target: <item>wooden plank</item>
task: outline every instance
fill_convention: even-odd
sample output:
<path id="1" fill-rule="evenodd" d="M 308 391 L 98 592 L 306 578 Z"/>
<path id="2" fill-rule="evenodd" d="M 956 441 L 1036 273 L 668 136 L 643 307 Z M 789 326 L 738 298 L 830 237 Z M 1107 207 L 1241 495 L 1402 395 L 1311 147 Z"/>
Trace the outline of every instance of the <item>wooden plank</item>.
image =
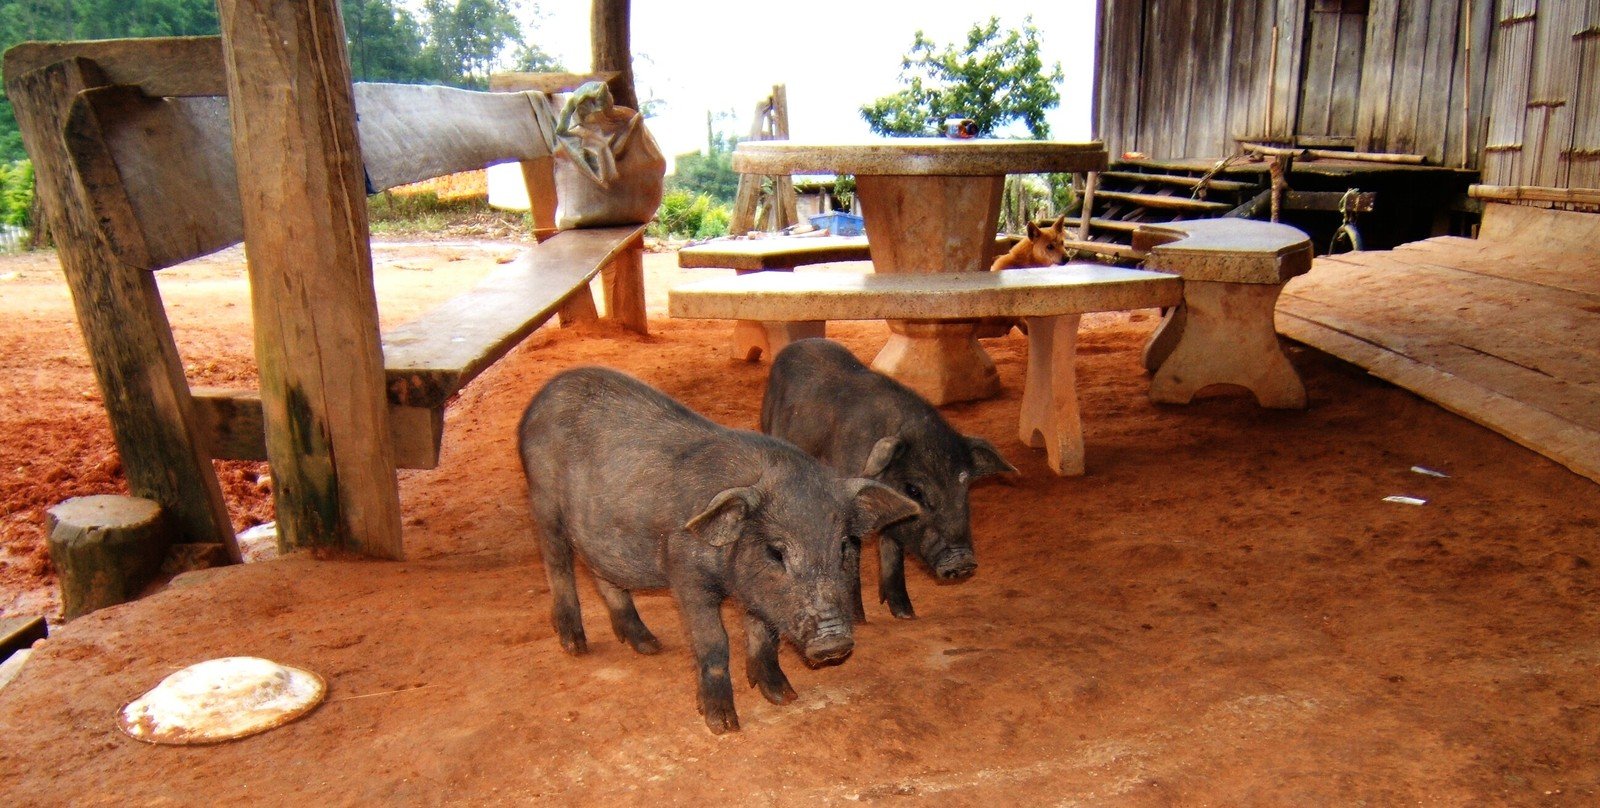
<path id="1" fill-rule="evenodd" d="M 235 244 L 243 238 L 243 222 L 234 167 L 228 105 L 226 97 L 152 98 L 127 85 L 86 90 L 75 99 L 65 134 L 68 151 L 86 185 L 87 199 L 96 218 L 103 223 L 107 247 L 128 266 L 143 270 L 161 269 Z"/>
<path id="2" fill-rule="evenodd" d="M 258 391 L 214 388 L 194 388 L 193 393 L 198 419 L 198 430 L 213 459 L 267 461 L 264 418 Z M 390 405 L 388 423 L 394 443 L 397 469 L 431 469 L 437 467 L 442 443 L 443 410 Z"/>
<path id="3" fill-rule="evenodd" d="M 424 408 L 441 407 L 449 397 L 522 340 L 557 311 L 563 301 L 576 292 L 587 292 L 587 283 L 606 265 L 637 244 L 644 226 L 629 226 L 563 231 L 508 264 L 496 268 L 473 289 L 384 334 L 383 341 L 389 403 Z"/>
<path id="4" fill-rule="evenodd" d="M 1465 243 L 1465 247 L 1442 242 L 1450 236 L 1402 245 L 1389 253 L 1400 261 L 1449 267 L 1463 271 L 1559 289 L 1584 295 L 1600 296 L 1600 255 L 1550 250 L 1529 251 L 1478 240 L 1450 239 Z"/>
<path id="5" fill-rule="evenodd" d="M 1193 199 L 1185 196 L 1178 196 L 1131 192 L 1110 191 L 1101 189 L 1096 192 L 1100 198 L 1115 201 L 1120 201 L 1144 207 L 1203 213 L 1217 213 L 1224 212 L 1232 208 L 1231 204 L 1227 203 Z"/>
<path id="6" fill-rule="evenodd" d="M 1354 146 L 1356 131 L 1356 108 L 1358 103 L 1365 44 L 1366 21 L 1364 13 L 1346 11 L 1337 15 L 1339 21 L 1334 71 L 1330 86 L 1327 135 L 1334 138 L 1345 139 Z"/>
<path id="7" fill-rule="evenodd" d="M 1339 331 L 1296 314 L 1291 305 L 1280 303 L 1276 328 L 1286 336 L 1362 367 L 1372 374 L 1411 391 L 1459 415 L 1487 427 L 1539 453 L 1596 482 L 1600 482 L 1600 433 L 1580 427 L 1565 419 L 1426 364 L 1394 352 L 1364 338 Z"/>
<path id="8" fill-rule="evenodd" d="M 1459 49 L 1461 0 L 1434 0 L 1428 7 L 1426 38 L 1421 44 L 1421 66 L 1424 72 L 1417 103 L 1416 130 L 1412 136 L 1410 148 L 1403 150 L 1425 154 L 1431 163 L 1442 164 L 1446 158 L 1446 136 L 1450 111 L 1449 106 L 1454 63 L 1462 57 Z"/>
<path id="9" fill-rule="evenodd" d="M 1175 275 L 1115 267 L 1082 264 L 990 272 L 871 274 L 824 272 L 763 272 L 693 282 L 669 290 L 669 313 L 672 317 L 777 321 L 910 319 L 966 319 L 985 316 L 1026 317 L 1175 306 L 1182 298 L 1182 281 Z"/>
<path id="10" fill-rule="evenodd" d="M 43 617 L 8 617 L 0 618 L 0 662 L 16 652 L 31 647 L 35 642 L 46 638 L 48 633 L 46 622 Z"/>
<path id="11" fill-rule="evenodd" d="M 395 186 L 514 160 L 535 160 L 549 156 L 554 136 L 554 119 L 544 95 L 533 93 L 481 93 L 447 87 L 388 84 L 356 84 L 354 90 L 356 108 L 359 113 L 360 152 L 366 172 L 367 193 L 375 193 Z"/>
<path id="12" fill-rule="evenodd" d="M 337 0 L 284 4 L 263 0 L 219 0 L 240 194 L 243 205 L 257 357 L 281 549 L 342 548 L 389 559 L 403 556 L 393 445 L 385 424 L 387 412 L 355 112 Z"/>
<path id="13" fill-rule="evenodd" d="M 64 42 L 31 42 L 19 44 L 5 52 L 4 70 L 6 77 L 15 77 L 35 69 L 71 58 L 86 58 L 97 66 L 104 84 L 135 85 L 151 96 L 192 96 L 225 95 L 227 89 L 220 37 L 206 36 Z"/>
<path id="14" fill-rule="evenodd" d="M 1471 197 L 1481 199 L 1504 202 L 1527 201 L 1590 205 L 1600 205 L 1600 188 L 1559 188 L 1532 186 L 1503 186 L 1476 184 L 1469 187 L 1468 192 Z"/>
<path id="15" fill-rule="evenodd" d="M 1148 222 L 1125 221 L 1100 218 L 1090 218 L 1090 225 L 1092 229 L 1110 230 L 1115 232 L 1132 233 L 1136 231 L 1142 226 L 1149 224 Z"/>
<path id="16" fill-rule="evenodd" d="M 871 260 L 867 237 L 817 236 L 812 237 L 718 240 L 683 248 L 678 251 L 679 266 L 683 268 L 730 268 L 741 271 L 756 271 L 774 269 L 789 269 L 810 264 Z"/>
<path id="17" fill-rule="evenodd" d="M 1113 178 L 1132 183 L 1172 185 L 1190 188 L 1198 187 L 1204 178 L 1184 175 L 1119 171 L 1099 172 L 1102 177 Z M 1256 188 L 1256 184 L 1245 182 L 1212 178 L 1204 181 L 1208 189 L 1225 192 L 1234 192 Z"/>
<path id="18" fill-rule="evenodd" d="M 181 540 L 191 543 L 223 543 L 235 561 L 239 556 L 226 506 L 208 456 L 193 439 L 194 410 L 153 275 L 127 272 L 115 258 L 100 248 L 100 228 L 81 199 L 82 184 L 60 138 L 74 94 L 107 79 L 87 60 L 72 59 L 20 74 L 7 72 L 6 91 L 14 109 L 24 143 L 35 167 L 38 198 L 57 244 L 58 253 L 132 494 L 159 502 L 173 518 Z M 8 57 L 8 71 L 20 61 Z"/>
<path id="19" fill-rule="evenodd" d="M 489 79 L 489 91 L 494 92 L 532 92 L 550 95 L 570 92 L 591 81 L 610 82 L 621 76 L 620 70 L 584 73 L 546 72 L 539 73 L 527 72 L 514 72 L 492 73 Z"/>
<path id="20" fill-rule="evenodd" d="M 1583 255 L 1593 255 L 1595 244 L 1600 243 L 1600 217 L 1592 213 L 1540 209 L 1517 205 L 1490 203 L 1485 208 L 1480 235 L 1484 240 L 1531 249 L 1546 249 L 1559 248 Z"/>
<path id="21" fill-rule="evenodd" d="M 1356 117 L 1357 148 L 1372 151 L 1383 151 L 1387 149 L 1391 96 L 1393 85 L 1401 0 L 1372 0 L 1368 7 L 1366 39 L 1362 62 L 1360 91 Z"/>

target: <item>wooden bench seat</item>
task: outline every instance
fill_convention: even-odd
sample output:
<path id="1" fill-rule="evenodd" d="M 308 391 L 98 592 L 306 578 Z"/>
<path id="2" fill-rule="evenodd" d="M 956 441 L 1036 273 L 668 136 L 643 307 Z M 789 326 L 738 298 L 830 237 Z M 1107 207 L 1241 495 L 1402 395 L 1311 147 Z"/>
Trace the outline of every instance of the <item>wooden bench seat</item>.
<path id="1" fill-rule="evenodd" d="M 1078 326 L 1083 313 L 1175 306 L 1182 300 L 1182 280 L 1171 274 L 1097 265 L 1072 265 L 980 273 L 902 274 L 893 275 L 819 272 L 801 273 L 763 272 L 694 282 L 669 289 L 669 315 L 682 318 L 768 320 L 772 321 L 901 319 L 914 321 L 969 320 L 984 317 L 1028 318 L 1029 362 L 1019 423 L 1019 439 L 1030 446 L 1046 448 L 1048 466 L 1059 475 L 1083 474 L 1083 441 L 1075 381 L 1075 356 Z"/>
<path id="2" fill-rule="evenodd" d="M 20 44 L 5 55 L 6 86 L 39 178 L 40 199 L 57 243 L 132 492 L 160 502 L 183 542 L 223 542 L 237 561 L 238 552 L 211 459 L 267 459 L 271 442 L 279 517 L 289 546 L 326 543 L 385 557 L 400 557 L 398 513 L 376 517 L 358 529 L 353 505 L 324 499 L 341 473 L 356 481 L 372 515 L 398 504 L 390 465 L 429 469 L 438 459 L 445 401 L 554 314 L 566 322 L 597 316 L 589 281 L 602 275 L 608 315 L 632 330 L 645 330 L 641 225 L 543 233 L 519 259 L 490 273 L 476 288 L 383 335 L 378 332 L 368 244 L 363 211 L 340 220 L 359 224 L 295 234 L 292 227 L 266 227 L 247 242 L 261 378 L 277 403 L 267 407 L 256 390 L 189 389 L 152 273 L 244 240 L 246 224 L 234 149 L 238 108 L 231 106 L 220 38 L 192 38 Z M 283 179 L 360 205 L 363 178 L 366 193 L 499 162 L 521 162 L 538 210 L 552 212 L 554 112 L 541 92 L 485 93 L 438 87 L 358 83 L 350 88 L 356 140 L 308 156 L 306 165 L 283 166 Z M 327 251 L 331 281 L 322 285 L 317 272 L 275 274 L 289 255 L 314 265 Z M 387 394 L 389 435 L 373 434 Z M 323 506 L 342 508 L 337 526 L 326 522 Z M 296 410 L 293 395 L 303 395 L 316 406 Z M 336 402 L 358 400 L 374 407 L 340 408 Z"/>

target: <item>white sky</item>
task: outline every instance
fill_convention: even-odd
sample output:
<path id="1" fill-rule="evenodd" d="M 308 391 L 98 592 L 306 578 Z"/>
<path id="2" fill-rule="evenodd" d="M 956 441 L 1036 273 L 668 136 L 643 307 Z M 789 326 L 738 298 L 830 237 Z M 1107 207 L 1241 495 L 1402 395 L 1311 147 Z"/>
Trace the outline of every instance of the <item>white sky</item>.
<path id="1" fill-rule="evenodd" d="M 717 129 L 745 136 L 750 129 L 755 104 L 777 84 L 787 85 L 791 137 L 798 140 L 851 140 L 871 136 L 857 109 L 899 89 L 900 62 L 919 28 L 937 45 L 961 41 L 972 25 L 996 15 L 1004 26 L 1017 26 L 1029 13 L 1039 30 L 1044 63 L 1060 62 L 1064 73 L 1060 106 L 1048 115 L 1052 139 L 1072 140 L 1089 138 L 1094 32 L 1094 0 L 996 0 L 956 2 L 945 0 L 856 0 L 844 3 L 770 3 L 728 0 L 633 0 L 631 30 L 636 85 L 641 98 L 654 98 L 663 103 L 659 115 L 648 120 L 649 127 L 668 156 L 704 149 L 707 113 L 735 113 L 733 118 L 716 122 Z M 589 3 L 578 0 L 547 0 L 539 4 L 545 16 L 529 37 L 571 70 L 589 69 Z"/>

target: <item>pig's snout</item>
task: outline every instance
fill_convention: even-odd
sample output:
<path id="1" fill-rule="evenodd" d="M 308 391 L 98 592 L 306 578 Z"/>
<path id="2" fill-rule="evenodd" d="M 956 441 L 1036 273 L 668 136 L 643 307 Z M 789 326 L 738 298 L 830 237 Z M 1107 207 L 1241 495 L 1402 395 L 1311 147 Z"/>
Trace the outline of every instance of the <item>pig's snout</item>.
<path id="1" fill-rule="evenodd" d="M 831 617 L 823 620 L 817 625 L 817 632 L 805 646 L 803 652 L 808 662 L 818 664 L 839 661 L 849 656 L 853 650 L 853 640 L 848 619 L 843 617 Z"/>
<path id="2" fill-rule="evenodd" d="M 977 568 L 977 564 L 973 551 L 968 548 L 952 548 L 941 554 L 934 565 L 934 571 L 939 579 L 952 581 L 966 579 L 974 574 Z"/>

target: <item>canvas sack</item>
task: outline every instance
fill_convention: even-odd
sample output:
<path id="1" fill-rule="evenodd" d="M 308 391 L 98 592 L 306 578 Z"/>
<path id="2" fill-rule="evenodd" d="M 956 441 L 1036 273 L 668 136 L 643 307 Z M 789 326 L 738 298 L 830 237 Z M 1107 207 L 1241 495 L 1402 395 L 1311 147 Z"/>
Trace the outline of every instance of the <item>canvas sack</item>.
<path id="1" fill-rule="evenodd" d="M 557 194 L 557 227 L 562 229 L 646 223 L 653 218 L 662 198 L 666 162 L 638 111 L 615 105 L 606 84 L 592 81 L 576 89 L 566 101 L 555 128 L 555 178 Z"/>

